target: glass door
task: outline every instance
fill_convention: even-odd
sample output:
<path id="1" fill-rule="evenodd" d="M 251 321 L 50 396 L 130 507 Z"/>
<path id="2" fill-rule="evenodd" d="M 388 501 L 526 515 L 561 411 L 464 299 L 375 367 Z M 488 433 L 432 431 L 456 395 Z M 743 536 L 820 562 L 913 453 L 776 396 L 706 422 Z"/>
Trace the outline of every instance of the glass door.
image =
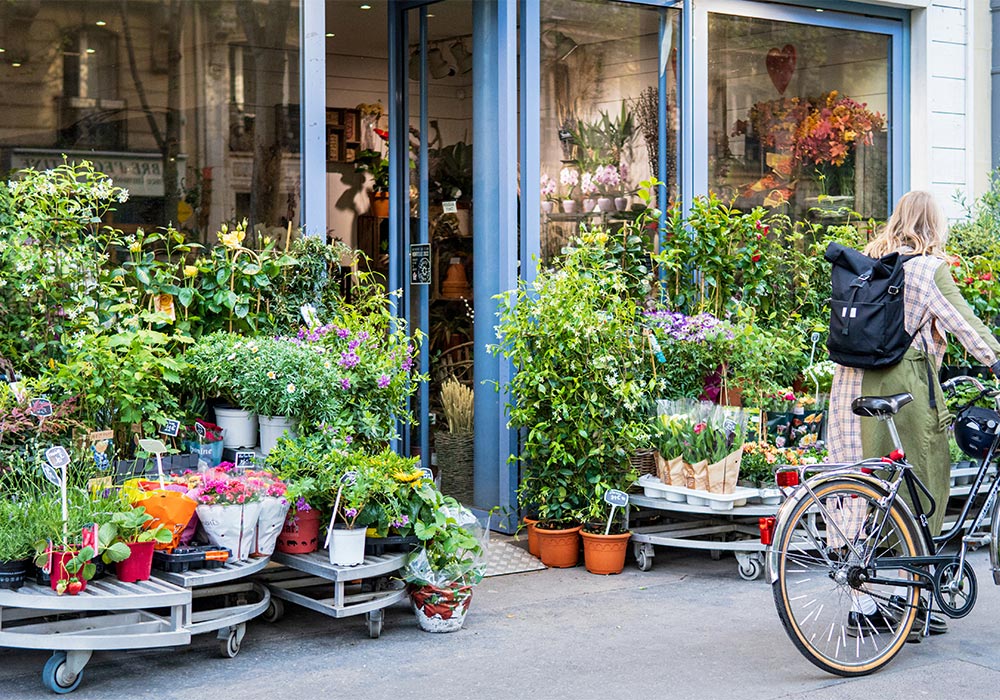
<path id="1" fill-rule="evenodd" d="M 473 484 L 474 460 L 473 402 L 474 392 L 488 390 L 474 386 L 474 260 L 472 223 L 474 212 L 472 137 L 473 58 L 472 53 L 472 3 L 467 0 L 446 0 L 408 10 L 406 20 L 408 40 L 406 60 L 409 145 L 410 236 L 409 311 L 413 324 L 425 334 L 422 356 L 430 381 L 422 387 L 416 410 L 419 424 L 412 434 L 411 445 L 429 456 L 444 493 L 470 505 L 474 503 Z"/>

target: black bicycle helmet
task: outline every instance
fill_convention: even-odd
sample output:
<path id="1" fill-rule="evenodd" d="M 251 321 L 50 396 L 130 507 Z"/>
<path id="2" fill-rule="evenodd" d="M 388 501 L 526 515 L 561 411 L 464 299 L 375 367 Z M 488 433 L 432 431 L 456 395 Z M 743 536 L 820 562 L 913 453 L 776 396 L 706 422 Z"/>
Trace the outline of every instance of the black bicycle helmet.
<path id="1" fill-rule="evenodd" d="M 960 412 L 954 423 L 954 434 L 956 442 L 964 454 L 976 459 L 983 458 L 994 441 L 1000 420 L 1000 414 L 993 410 L 981 407 L 972 406 Z"/>

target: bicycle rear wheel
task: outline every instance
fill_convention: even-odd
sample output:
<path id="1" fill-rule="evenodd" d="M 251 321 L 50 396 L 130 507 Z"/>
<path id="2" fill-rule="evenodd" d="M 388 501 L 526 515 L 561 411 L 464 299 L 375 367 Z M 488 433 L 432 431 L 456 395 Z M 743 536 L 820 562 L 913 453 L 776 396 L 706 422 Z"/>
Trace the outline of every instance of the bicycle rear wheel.
<path id="1" fill-rule="evenodd" d="M 901 649 L 914 622 L 920 592 L 915 586 L 874 583 L 869 579 L 878 576 L 914 582 L 916 575 L 897 569 L 874 571 L 880 557 L 913 557 L 922 551 L 911 516 L 895 503 L 889 512 L 880 504 L 885 494 L 874 484 L 845 478 L 823 483 L 813 489 L 820 504 L 807 496 L 793 507 L 784 523 L 779 525 L 774 546 L 778 556 L 772 590 L 779 617 L 792 642 L 807 659 L 825 671 L 842 676 L 858 676 L 872 673 L 888 663 Z"/>

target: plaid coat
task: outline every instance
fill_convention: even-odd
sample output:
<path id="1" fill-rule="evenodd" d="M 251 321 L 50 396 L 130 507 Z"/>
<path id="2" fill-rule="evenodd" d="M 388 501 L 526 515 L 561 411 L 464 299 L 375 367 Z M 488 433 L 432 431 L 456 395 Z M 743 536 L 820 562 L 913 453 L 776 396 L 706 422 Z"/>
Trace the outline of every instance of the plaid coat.
<path id="1" fill-rule="evenodd" d="M 905 276 L 904 305 L 906 331 L 915 335 L 907 356 L 930 357 L 936 378 L 946 350 L 945 332 L 951 333 L 981 364 L 992 367 L 1000 355 L 1000 345 L 987 328 L 976 317 L 959 292 L 946 261 L 934 256 L 920 256 L 904 262 Z M 835 462 L 853 462 L 882 454 L 864 454 L 862 439 L 862 420 L 851 412 L 851 401 L 864 393 L 866 371 L 837 365 L 832 386 L 828 438 L 831 460 Z M 901 391 L 911 391 L 915 397 L 924 397 L 923 406 L 917 406 L 917 401 L 902 410 L 912 415 L 919 409 L 929 413 L 926 371 L 905 373 L 902 364 L 886 370 L 869 370 L 868 373 L 881 375 L 875 385 L 895 384 L 884 381 L 886 374 L 895 375 L 896 385 L 902 384 Z M 866 431 L 878 424 L 874 419 L 865 419 Z M 908 449 L 908 458 L 920 458 Z M 940 395 L 940 389 L 934 388 L 935 394 Z M 923 384 L 910 387 L 915 381 Z M 943 403 L 938 410 L 944 412 Z"/>

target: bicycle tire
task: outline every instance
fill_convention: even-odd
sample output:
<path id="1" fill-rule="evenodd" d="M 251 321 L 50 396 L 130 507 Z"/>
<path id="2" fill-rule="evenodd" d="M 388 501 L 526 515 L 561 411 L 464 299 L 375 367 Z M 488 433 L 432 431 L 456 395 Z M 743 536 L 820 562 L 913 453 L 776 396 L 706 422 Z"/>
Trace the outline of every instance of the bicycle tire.
<path id="1" fill-rule="evenodd" d="M 860 581 L 857 576 L 864 570 L 843 536 L 850 537 L 855 548 L 875 547 L 894 556 L 916 556 L 924 551 L 913 517 L 897 502 L 888 514 L 879 502 L 886 494 L 877 485 L 857 479 L 844 478 L 827 481 L 814 487 L 815 495 L 826 507 L 831 520 L 839 519 L 840 530 L 827 524 L 826 517 L 810 496 L 803 497 L 791 507 L 778 530 L 774 546 L 778 555 L 772 591 L 779 617 L 786 632 L 798 651 L 816 666 L 829 673 L 846 677 L 869 675 L 888 664 L 902 648 L 914 623 L 919 595 L 917 587 L 900 587 L 904 592 L 901 596 L 893 586 Z M 862 592 L 868 593 L 879 609 L 865 624 L 854 626 L 847 621 Z M 886 519 L 882 537 L 874 544 L 865 533 L 873 530 L 871 516 Z M 856 533 L 844 522 L 851 510 L 864 516 L 850 518 Z M 906 578 L 914 578 L 913 574 L 893 572 Z M 900 598 L 894 603 L 888 601 L 894 594 Z"/>

